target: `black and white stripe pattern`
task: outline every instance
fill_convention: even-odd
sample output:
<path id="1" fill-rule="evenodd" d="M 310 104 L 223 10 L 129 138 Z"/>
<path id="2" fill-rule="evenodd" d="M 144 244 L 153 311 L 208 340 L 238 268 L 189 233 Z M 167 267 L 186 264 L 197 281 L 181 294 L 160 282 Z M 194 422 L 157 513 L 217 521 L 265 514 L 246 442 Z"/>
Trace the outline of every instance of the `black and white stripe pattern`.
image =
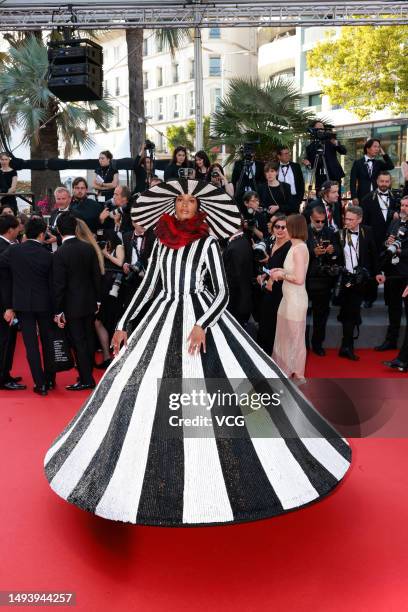
<path id="1" fill-rule="evenodd" d="M 350 447 L 315 410 L 225 309 L 228 295 L 218 242 L 210 236 L 174 251 L 156 241 L 145 279 L 119 325 L 123 330 L 145 305 L 149 309 L 129 339 L 128 345 L 111 365 L 84 407 L 51 446 L 45 458 L 45 472 L 53 490 L 66 500 L 88 511 L 109 519 L 141 524 L 160 525 L 196 525 L 219 524 L 267 518 L 305 505 L 318 500 L 329 493 L 343 477 L 350 465 L 351 455 Z M 158 388 L 157 379 L 176 379 L 178 392 L 186 392 L 189 379 L 201 379 L 208 392 L 215 391 L 214 378 L 222 379 L 233 389 L 230 380 L 239 378 L 272 389 L 270 380 L 276 380 L 276 387 L 285 389 L 285 401 L 280 405 L 245 417 L 245 427 L 239 437 L 228 436 L 224 425 L 218 425 L 214 418 L 209 436 L 192 437 L 182 428 L 170 428 L 169 411 L 164 409 L 163 385 Z M 194 324 L 201 324 L 206 331 L 207 352 L 192 356 L 187 351 L 187 338 Z M 210 275 L 215 295 L 211 294 L 203 282 L 206 272 Z M 184 407 L 181 416 L 191 416 Z"/>
<path id="2" fill-rule="evenodd" d="M 131 217 L 147 229 L 156 225 L 160 217 L 165 213 L 174 213 L 175 200 L 178 195 L 190 193 L 198 199 L 200 210 L 207 214 L 206 221 L 214 234 L 219 238 L 228 238 L 241 227 L 241 217 L 238 209 L 227 193 L 211 184 L 193 180 L 181 179 L 158 184 L 140 195 L 135 206 L 131 210 Z"/>

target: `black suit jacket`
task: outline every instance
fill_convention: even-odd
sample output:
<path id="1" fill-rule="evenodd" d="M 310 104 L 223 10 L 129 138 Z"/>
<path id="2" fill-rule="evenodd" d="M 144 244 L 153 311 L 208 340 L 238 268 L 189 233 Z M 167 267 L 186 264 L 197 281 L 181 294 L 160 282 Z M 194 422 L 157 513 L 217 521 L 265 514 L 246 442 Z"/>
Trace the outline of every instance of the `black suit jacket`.
<path id="1" fill-rule="evenodd" d="M 337 153 L 344 155 L 347 153 L 346 147 L 340 144 L 334 145 L 331 141 L 326 141 L 324 148 L 324 154 L 329 175 L 328 180 L 340 181 L 345 175 L 341 165 L 337 157 Z M 317 152 L 318 146 L 320 146 L 313 142 L 306 146 L 306 157 L 312 166 L 313 167 L 314 162 Z M 317 168 L 317 173 L 318 175 L 324 172 L 322 164 L 319 160 L 319 164 Z"/>
<path id="2" fill-rule="evenodd" d="M 389 199 L 389 206 L 386 219 L 385 220 L 381 209 L 377 194 L 377 190 L 366 195 L 361 202 L 361 206 L 363 209 L 363 223 L 371 227 L 373 231 L 374 238 L 378 252 L 382 252 L 388 229 L 393 219 L 394 214 L 399 209 L 396 200 L 391 195 Z"/>
<path id="3" fill-rule="evenodd" d="M 370 272 L 371 276 L 375 276 L 381 272 L 379 258 L 372 230 L 369 226 L 364 225 L 360 225 L 359 230 L 359 242 L 358 265 L 365 268 Z M 347 230 L 343 229 L 340 233 L 340 239 L 343 249 L 347 243 Z"/>
<path id="4" fill-rule="evenodd" d="M 309 252 L 309 258 L 308 277 L 319 277 L 323 275 L 320 272 L 320 264 L 327 265 L 343 265 L 343 252 L 339 238 L 339 233 L 335 231 L 327 226 L 324 226 L 321 231 L 315 234 L 311 224 L 308 229 L 308 238 L 306 242 Z M 332 244 L 334 248 L 334 252 L 331 254 L 325 254 L 317 257 L 314 251 L 315 248 L 321 240 L 330 240 L 330 244 Z M 328 275 L 324 275 L 323 277 L 327 285 L 333 284 L 333 278 Z"/>
<path id="5" fill-rule="evenodd" d="M 223 253 L 223 258 L 226 274 L 230 295 L 230 302 L 233 303 L 233 310 L 244 317 L 249 316 L 252 308 L 252 287 L 253 265 L 253 254 L 251 244 L 245 236 L 240 236 L 228 242 Z"/>
<path id="6" fill-rule="evenodd" d="M 12 302 L 12 295 L 11 288 L 12 290 L 11 274 L 9 268 L 0 268 L 0 316 L 2 316 L 3 312 L 9 307 Z M 0 255 L 6 251 L 11 245 L 9 241 L 0 236 Z"/>
<path id="7" fill-rule="evenodd" d="M 51 275 L 52 271 L 52 256 L 45 246 L 34 240 L 28 240 L 20 244 L 13 244 L 0 255 L 0 268 L 6 268 L 10 271 L 8 293 L 6 308 L 12 307 L 15 311 L 30 312 L 53 312 L 51 285 L 52 281 Z"/>
<path id="8" fill-rule="evenodd" d="M 91 245 L 76 238 L 71 238 L 63 242 L 60 248 L 53 254 L 53 284 L 55 300 L 55 313 L 64 312 L 67 319 L 83 317 L 95 313 L 101 297 L 101 284 L 102 278 L 96 253 Z"/>
<path id="9" fill-rule="evenodd" d="M 233 184 L 236 190 L 243 167 L 244 163 L 241 159 L 235 162 L 232 174 L 231 181 Z M 255 180 L 256 184 L 260 183 L 265 182 L 264 169 L 264 163 L 256 160 L 255 163 Z M 241 185 L 241 191 L 250 182 L 244 173 L 243 179 Z"/>
<path id="10" fill-rule="evenodd" d="M 368 171 L 368 167 L 364 157 L 354 161 L 351 169 L 350 178 L 350 189 L 352 199 L 357 198 L 361 202 L 362 199 L 373 190 L 377 188 L 376 180 L 381 170 L 390 170 L 394 169 L 394 165 L 390 157 L 386 154 L 384 154 L 383 159 L 375 159 L 373 163 L 372 175 L 370 178 Z"/>
<path id="11" fill-rule="evenodd" d="M 305 193 L 305 185 L 303 173 L 300 164 L 295 162 L 289 162 L 289 165 L 293 172 L 295 185 L 296 195 L 292 195 L 292 197 L 299 206 L 304 197 Z M 279 180 L 279 173 L 278 178 Z"/>
<path id="12" fill-rule="evenodd" d="M 325 209 L 324 203 L 321 196 L 310 202 L 308 202 L 303 212 L 305 216 L 308 223 L 310 223 L 310 218 L 313 208 L 320 206 Z M 342 213 L 341 203 L 338 201 L 334 203 L 332 208 L 333 212 L 333 220 L 339 230 L 343 226 Z M 327 213 L 326 216 L 326 223 L 327 221 Z"/>
<path id="13" fill-rule="evenodd" d="M 148 260 L 152 251 L 153 245 L 156 237 L 153 230 L 149 229 L 144 234 L 140 253 L 143 265 L 146 270 L 148 261 Z M 132 231 L 124 234 L 122 239 L 125 253 L 125 263 L 131 263 L 132 259 L 132 239 L 134 232 Z"/>

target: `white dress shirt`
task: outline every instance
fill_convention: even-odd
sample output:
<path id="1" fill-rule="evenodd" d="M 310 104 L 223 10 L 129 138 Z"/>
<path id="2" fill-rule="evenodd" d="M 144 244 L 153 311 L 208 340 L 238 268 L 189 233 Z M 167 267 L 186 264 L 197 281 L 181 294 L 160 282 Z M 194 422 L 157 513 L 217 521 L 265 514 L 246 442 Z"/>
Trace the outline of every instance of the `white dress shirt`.
<path id="1" fill-rule="evenodd" d="M 287 183 L 290 186 L 291 194 L 296 195 L 295 181 L 294 174 L 292 168 L 289 164 L 280 164 L 278 174 L 278 181 Z"/>
<path id="2" fill-rule="evenodd" d="M 348 231 L 346 231 L 346 236 L 345 240 L 344 249 L 345 267 L 349 272 L 354 273 L 354 269 L 358 266 L 359 256 L 359 226 L 353 231 L 358 232 L 358 234 L 348 234 Z M 352 245 L 349 244 L 349 239 L 351 239 Z"/>

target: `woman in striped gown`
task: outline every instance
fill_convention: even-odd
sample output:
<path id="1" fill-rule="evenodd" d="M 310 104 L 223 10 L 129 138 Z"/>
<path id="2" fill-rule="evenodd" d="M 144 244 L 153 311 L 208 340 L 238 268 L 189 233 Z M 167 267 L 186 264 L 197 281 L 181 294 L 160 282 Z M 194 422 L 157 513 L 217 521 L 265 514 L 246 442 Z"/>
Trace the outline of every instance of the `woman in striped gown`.
<path id="1" fill-rule="evenodd" d="M 108 519 L 145 525 L 186 526 L 235 523 L 271 517 L 321 499 L 337 485 L 350 466 L 351 454 L 349 445 L 316 411 L 227 311 L 228 291 L 217 238 L 232 235 L 240 225 L 239 213 L 227 194 L 209 184 L 179 180 L 157 185 L 139 198 L 134 215 L 145 228 L 155 225 L 157 237 L 144 279 L 118 326 L 114 339 L 117 356 L 84 406 L 50 447 L 45 458 L 45 473 L 52 489 L 64 499 L 83 509 Z M 276 401 L 262 406 L 241 401 L 243 397 L 259 400 L 260 392 Z M 236 404 L 220 401 L 220 390 L 240 399 Z"/>

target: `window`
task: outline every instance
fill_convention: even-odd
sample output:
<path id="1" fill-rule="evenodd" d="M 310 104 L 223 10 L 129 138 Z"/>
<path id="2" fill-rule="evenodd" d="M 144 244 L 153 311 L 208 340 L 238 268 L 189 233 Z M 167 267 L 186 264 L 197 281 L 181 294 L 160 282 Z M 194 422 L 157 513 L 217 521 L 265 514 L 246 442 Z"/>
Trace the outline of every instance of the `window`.
<path id="1" fill-rule="evenodd" d="M 210 96 L 211 108 L 211 112 L 215 112 L 219 110 L 220 106 L 221 98 L 221 90 L 220 88 L 216 88 L 211 90 Z"/>
<path id="2" fill-rule="evenodd" d="M 217 27 L 215 28 L 210 28 L 209 33 L 209 38 L 212 39 L 220 39 L 221 37 L 221 29 Z"/>
<path id="3" fill-rule="evenodd" d="M 162 120 L 163 118 L 163 99 L 161 96 L 158 100 L 158 120 Z"/>
<path id="4" fill-rule="evenodd" d="M 120 81 L 119 77 L 116 77 L 115 80 L 115 95 L 118 96 L 120 95 Z"/>
<path id="5" fill-rule="evenodd" d="M 145 90 L 149 88 L 148 78 L 148 74 L 147 72 L 143 72 L 143 87 Z"/>
<path id="6" fill-rule="evenodd" d="M 163 71 L 162 67 L 158 67 L 157 70 L 157 87 L 159 87 L 163 86 Z"/>
<path id="7" fill-rule="evenodd" d="M 104 96 L 108 96 L 109 94 L 108 82 L 106 79 L 104 82 Z"/>
<path id="8" fill-rule="evenodd" d="M 195 64 L 194 59 L 191 59 L 189 63 L 189 79 L 194 79 L 195 77 Z"/>
<path id="9" fill-rule="evenodd" d="M 120 48 L 117 46 L 116 45 L 113 49 L 114 61 L 117 62 L 118 62 L 120 58 L 119 57 Z"/>
<path id="10" fill-rule="evenodd" d="M 143 40 L 143 56 L 147 56 L 148 54 L 148 40 L 149 39 L 145 38 Z"/>
<path id="11" fill-rule="evenodd" d="M 115 123 L 116 127 L 120 127 L 121 125 L 121 110 L 119 106 L 116 106 L 115 109 Z"/>
<path id="12" fill-rule="evenodd" d="M 178 63 L 174 63 L 172 66 L 173 82 L 174 83 L 178 83 L 179 81 L 179 65 Z"/>
<path id="13" fill-rule="evenodd" d="M 221 76 L 221 57 L 219 56 L 210 56 L 209 61 L 209 76 Z"/>
<path id="14" fill-rule="evenodd" d="M 308 106 L 312 106 L 316 108 L 316 110 L 321 110 L 322 98 L 321 93 L 317 93 L 313 94 L 309 94 L 308 99 Z"/>
<path id="15" fill-rule="evenodd" d="M 178 118 L 179 116 L 179 98 L 178 94 L 175 94 L 173 97 L 173 104 L 174 112 L 173 114 L 174 118 Z"/>
<path id="16" fill-rule="evenodd" d="M 190 91 L 188 97 L 188 103 L 189 113 L 190 115 L 194 115 L 195 113 L 195 93 L 194 91 Z"/>
<path id="17" fill-rule="evenodd" d="M 163 51 L 163 41 L 160 39 L 158 39 L 156 44 L 157 48 L 157 52 L 160 53 Z"/>

